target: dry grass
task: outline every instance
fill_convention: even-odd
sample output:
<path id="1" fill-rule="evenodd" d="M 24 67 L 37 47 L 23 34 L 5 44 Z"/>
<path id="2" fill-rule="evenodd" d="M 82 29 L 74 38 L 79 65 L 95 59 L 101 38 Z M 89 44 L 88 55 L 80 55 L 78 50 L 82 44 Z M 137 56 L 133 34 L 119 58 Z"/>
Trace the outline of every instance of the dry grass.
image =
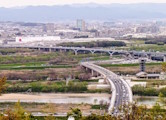
<path id="1" fill-rule="evenodd" d="M 116 73 L 129 74 L 134 74 L 138 73 L 140 68 L 138 67 L 140 66 L 131 66 L 127 67 L 108 67 L 106 68 Z M 151 66 L 146 66 L 146 72 L 151 73 L 158 73 L 162 72 L 161 67 L 160 65 L 149 65 Z"/>

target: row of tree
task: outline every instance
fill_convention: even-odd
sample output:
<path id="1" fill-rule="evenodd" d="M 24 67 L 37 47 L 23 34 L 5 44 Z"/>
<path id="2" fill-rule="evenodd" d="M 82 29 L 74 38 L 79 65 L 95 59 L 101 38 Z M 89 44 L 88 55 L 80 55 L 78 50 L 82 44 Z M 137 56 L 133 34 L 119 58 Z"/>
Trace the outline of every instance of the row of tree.
<path id="1" fill-rule="evenodd" d="M 69 117 L 73 117 L 76 120 L 166 120 L 166 112 L 157 102 L 153 107 L 152 109 L 149 109 L 145 106 L 139 106 L 136 104 L 124 105 L 120 107 L 119 106 L 119 110 L 124 114 L 110 115 L 106 113 L 102 115 L 96 114 L 92 114 L 88 116 L 83 116 L 83 115 L 80 109 L 76 108 L 71 108 L 71 110 L 67 113 L 67 117 L 64 117 L 63 120 L 67 120 Z M 19 101 L 15 104 L 15 106 L 13 110 L 10 108 L 6 110 L 2 113 L 0 115 L 0 120 L 58 120 L 57 118 L 53 116 L 55 114 L 49 114 L 48 116 L 42 117 L 36 117 L 27 112 L 21 105 Z M 57 113 L 54 111 L 56 111 L 51 104 L 48 104 L 44 110 L 43 111 L 43 112 L 48 113 Z"/>
<path id="2" fill-rule="evenodd" d="M 28 84 L 17 84 L 6 86 L 6 92 L 9 93 L 25 92 L 29 90 L 31 90 L 31 92 L 46 92 L 44 93 L 51 92 L 56 92 L 54 93 L 60 92 L 64 92 L 62 93 L 69 92 L 79 93 L 86 92 L 87 90 L 87 83 L 85 82 L 74 82 L 70 81 L 66 86 L 66 83 L 64 82 L 56 82 L 58 83 L 49 82 L 46 84 L 41 84 L 40 82 L 36 82 Z"/>
<path id="3" fill-rule="evenodd" d="M 134 95 L 147 96 L 158 96 L 161 92 L 165 97 L 166 95 L 166 88 L 157 89 L 155 88 L 150 87 L 149 89 L 149 87 L 145 87 L 140 85 L 136 85 L 132 87 L 132 91 Z"/>
<path id="4" fill-rule="evenodd" d="M 59 44 L 59 46 L 70 47 L 84 47 L 88 48 L 97 47 L 119 47 L 126 46 L 126 43 L 121 41 L 95 41 L 91 42 L 83 42 L 75 43 L 71 42 L 69 43 L 65 43 Z"/>

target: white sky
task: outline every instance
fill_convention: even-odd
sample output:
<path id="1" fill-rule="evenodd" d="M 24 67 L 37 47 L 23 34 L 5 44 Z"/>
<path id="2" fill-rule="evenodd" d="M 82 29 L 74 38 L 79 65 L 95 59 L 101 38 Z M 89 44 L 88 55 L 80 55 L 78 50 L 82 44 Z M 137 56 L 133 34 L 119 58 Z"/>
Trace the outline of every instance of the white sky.
<path id="1" fill-rule="evenodd" d="M 0 0 L 0 7 L 10 7 L 21 6 L 36 5 L 60 5 L 67 4 L 82 3 L 90 3 L 90 2 L 102 4 L 118 3 L 126 4 L 131 3 L 166 3 L 166 0 Z"/>

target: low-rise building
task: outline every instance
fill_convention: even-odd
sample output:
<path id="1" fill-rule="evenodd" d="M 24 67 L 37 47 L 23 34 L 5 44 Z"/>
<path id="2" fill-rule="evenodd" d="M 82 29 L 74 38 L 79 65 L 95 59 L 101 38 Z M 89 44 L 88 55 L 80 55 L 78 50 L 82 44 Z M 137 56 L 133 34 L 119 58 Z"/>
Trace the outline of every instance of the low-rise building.
<path id="1" fill-rule="evenodd" d="M 160 79 L 160 76 L 162 75 L 158 74 L 149 74 L 145 72 L 140 72 L 136 74 L 136 77 L 142 79 Z"/>
<path id="2" fill-rule="evenodd" d="M 35 42 L 39 41 L 40 43 L 40 41 L 44 42 L 45 41 L 54 41 L 61 40 L 59 36 L 29 36 L 27 37 L 16 37 L 16 43 L 22 43 Z"/>

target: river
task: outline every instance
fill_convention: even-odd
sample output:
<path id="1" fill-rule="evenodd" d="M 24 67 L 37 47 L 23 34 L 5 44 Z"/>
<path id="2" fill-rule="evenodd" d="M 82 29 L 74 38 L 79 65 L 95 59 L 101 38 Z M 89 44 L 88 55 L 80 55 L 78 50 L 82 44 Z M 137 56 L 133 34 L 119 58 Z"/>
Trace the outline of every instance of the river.
<path id="1" fill-rule="evenodd" d="M 64 94 L 46 93 L 42 93 L 28 94 L 13 93 L 9 94 L 4 94 L 1 96 L 0 97 L 0 102 L 18 102 L 16 101 L 20 100 L 20 102 L 28 102 L 45 103 L 51 103 L 64 104 L 68 103 L 79 104 L 83 103 L 92 104 L 100 104 L 101 102 L 105 103 L 109 103 L 111 96 L 110 94 L 97 94 L 99 93 L 89 94 L 84 93 L 78 94 Z M 138 104 L 141 105 L 153 106 L 158 101 L 158 97 L 154 97 L 140 96 L 133 96 L 135 102 L 136 100 Z"/>

